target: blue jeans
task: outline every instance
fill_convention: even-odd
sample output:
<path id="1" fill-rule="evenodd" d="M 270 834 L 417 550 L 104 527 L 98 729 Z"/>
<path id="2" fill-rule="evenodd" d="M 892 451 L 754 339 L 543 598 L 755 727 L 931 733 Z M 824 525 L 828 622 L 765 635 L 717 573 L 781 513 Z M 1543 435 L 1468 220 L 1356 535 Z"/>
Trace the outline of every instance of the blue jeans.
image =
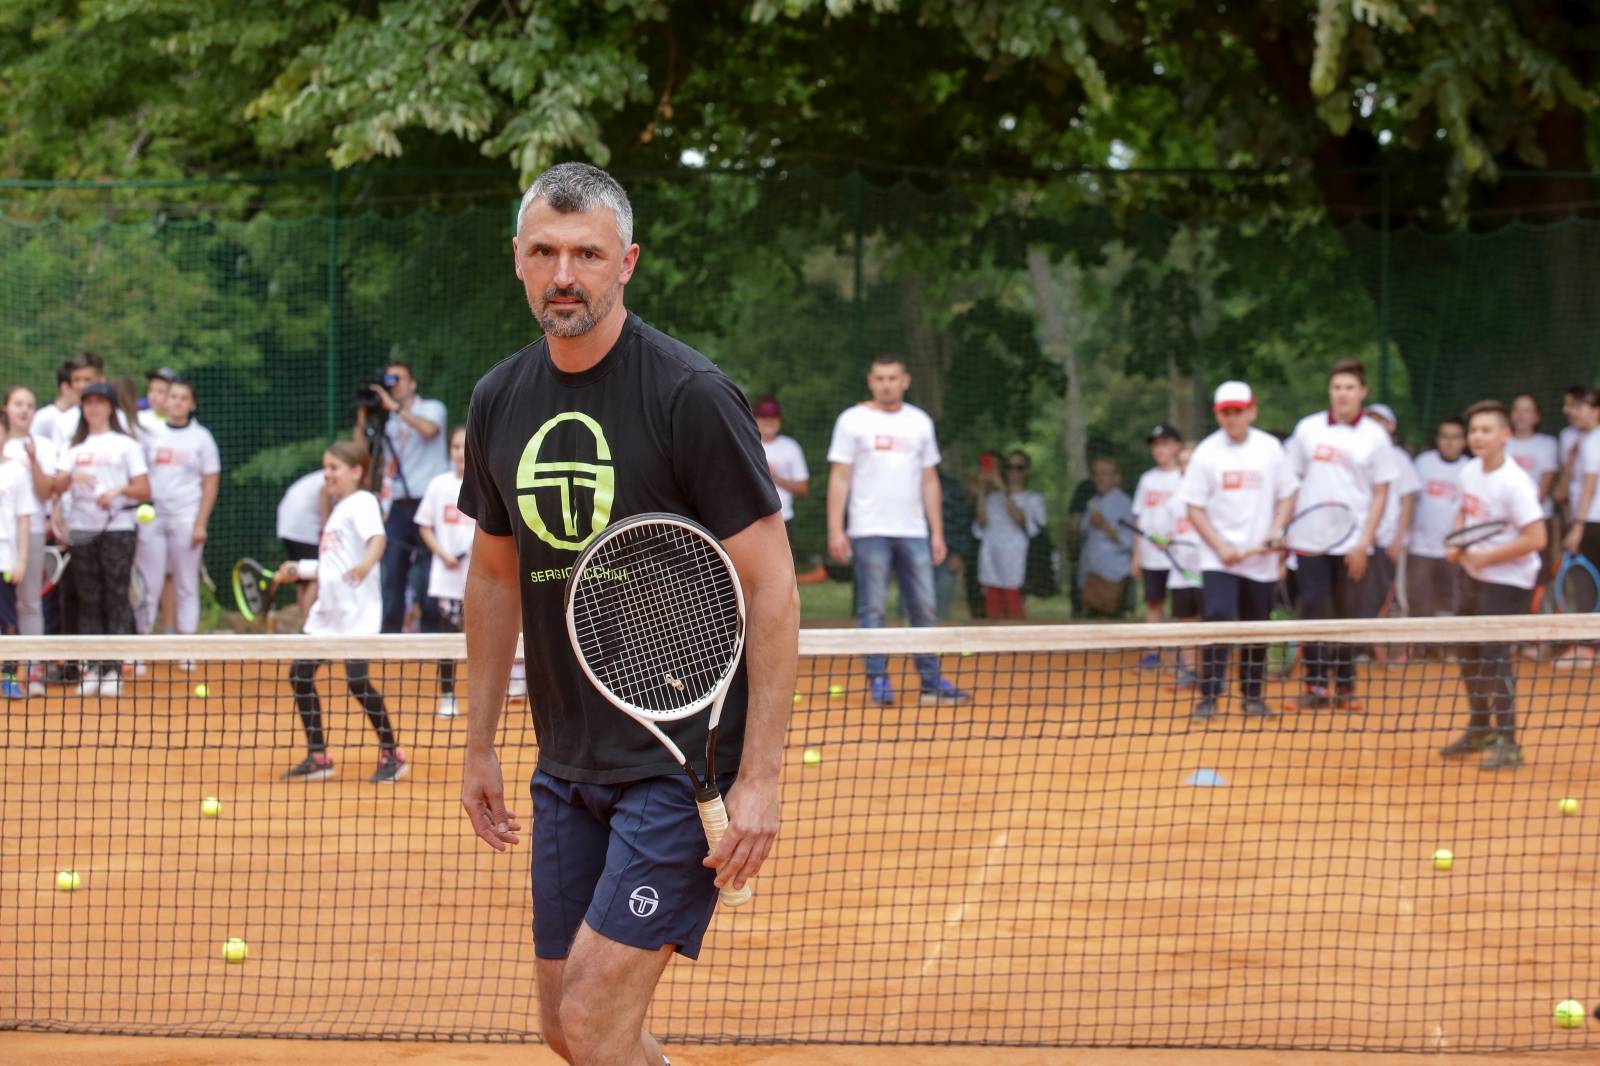
<path id="1" fill-rule="evenodd" d="M 927 537 L 851 537 L 857 587 L 858 628 L 883 628 L 891 568 L 898 579 L 902 599 L 912 627 L 933 627 L 938 625 L 930 547 Z M 940 679 L 938 658 L 931 654 L 919 654 L 913 658 L 925 688 L 936 688 Z M 866 669 L 869 677 L 887 676 L 887 655 L 866 655 Z"/>
<path id="2" fill-rule="evenodd" d="M 415 515 L 421 501 L 417 499 L 394 499 L 385 523 L 386 545 L 380 572 L 383 602 L 382 633 L 398 633 L 402 631 L 406 607 L 406 592 L 409 585 L 422 612 L 421 632 L 435 632 L 434 605 L 426 591 L 432 555 L 422 540 L 415 522 Z"/>

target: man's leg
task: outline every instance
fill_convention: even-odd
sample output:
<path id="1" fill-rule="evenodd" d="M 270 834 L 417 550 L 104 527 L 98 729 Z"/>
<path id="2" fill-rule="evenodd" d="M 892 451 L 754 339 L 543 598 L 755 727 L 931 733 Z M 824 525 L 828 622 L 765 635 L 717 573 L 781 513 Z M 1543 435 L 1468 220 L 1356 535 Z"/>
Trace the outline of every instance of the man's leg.
<path id="1" fill-rule="evenodd" d="M 889 539 L 881 537 L 860 537 L 851 539 L 857 590 L 857 628 L 883 628 L 891 561 L 891 551 Z M 881 655 L 866 655 L 866 670 L 869 678 L 887 678 L 887 656 Z"/>
<path id="2" fill-rule="evenodd" d="M 383 602 L 382 633 L 399 633 L 403 629 L 407 583 L 409 579 L 414 546 L 418 539 L 415 522 L 415 515 L 419 501 L 408 499 L 393 500 L 385 525 L 386 544 L 381 563 L 381 586 Z"/>
<path id="3" fill-rule="evenodd" d="M 538 970 L 543 1032 L 552 1049 L 577 1066 L 624 1064 L 660 1066 L 664 1059 L 658 1041 L 643 1028 L 645 1016 L 659 979 L 675 950 L 672 944 L 648 951 L 610 940 L 586 924 L 580 928 L 567 960 L 540 960 Z"/>
<path id="4" fill-rule="evenodd" d="M 1203 646 L 1200 691 L 1200 700 L 1192 711 L 1192 717 L 1203 720 L 1214 716 L 1217 710 L 1217 703 L 1225 687 L 1225 675 L 1231 652 L 1230 645 L 1219 644 Z M 1226 622 L 1236 620 L 1238 615 L 1238 591 L 1240 579 L 1234 575 L 1220 571 L 1206 571 L 1203 575 L 1203 617 L 1206 622 Z"/>
<path id="5" fill-rule="evenodd" d="M 1334 556 L 1303 556 L 1298 559 L 1298 588 L 1300 599 L 1300 617 L 1306 621 L 1333 617 Z M 1301 646 L 1306 688 L 1302 703 L 1309 706 L 1317 706 L 1327 699 L 1331 646 L 1321 642 L 1307 641 Z"/>
<path id="6" fill-rule="evenodd" d="M 910 622 L 913 627 L 935 627 L 939 624 L 934 595 L 931 549 L 927 538 L 891 538 L 892 554 L 897 578 Z M 937 694 L 940 688 L 941 675 L 938 657 L 930 653 L 913 656 L 921 679 L 923 692 Z"/>

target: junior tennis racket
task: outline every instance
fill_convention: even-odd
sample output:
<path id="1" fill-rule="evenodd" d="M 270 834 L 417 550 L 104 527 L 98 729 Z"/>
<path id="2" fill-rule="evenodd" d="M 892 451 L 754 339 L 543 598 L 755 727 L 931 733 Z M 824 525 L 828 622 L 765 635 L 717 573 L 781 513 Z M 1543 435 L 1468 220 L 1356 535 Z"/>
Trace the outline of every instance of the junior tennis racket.
<path id="1" fill-rule="evenodd" d="M 44 551 L 44 564 L 41 588 L 41 598 L 53 592 L 61 581 L 71 560 L 71 553 L 74 548 L 82 548 L 94 543 L 102 535 L 107 532 L 117 516 L 128 511 L 136 511 L 145 504 L 138 502 L 128 502 L 109 509 L 104 524 L 89 537 L 73 545 L 47 545 Z"/>
<path id="2" fill-rule="evenodd" d="M 1296 513 L 1286 525 L 1281 538 L 1268 543 L 1262 550 L 1281 550 L 1285 548 L 1301 554 L 1314 555 L 1325 554 L 1337 548 L 1357 529 L 1356 513 L 1346 503 L 1331 501 L 1310 506 Z"/>
<path id="3" fill-rule="evenodd" d="M 262 618 L 270 611 L 273 592 L 272 584 L 275 576 L 275 572 L 264 569 L 260 563 L 250 558 L 244 558 L 237 562 L 232 569 L 230 581 L 236 607 L 245 621 L 254 622 Z"/>
<path id="4" fill-rule="evenodd" d="M 1590 613 L 1600 609 L 1600 571 L 1583 555 L 1569 552 L 1564 558 L 1554 583 L 1555 605 L 1558 612 L 1566 614 Z"/>
<path id="5" fill-rule="evenodd" d="M 1129 520 L 1118 518 L 1118 525 L 1129 530 L 1161 550 L 1174 568 L 1189 582 L 1196 585 L 1201 584 L 1201 577 L 1198 571 L 1200 555 L 1198 542 L 1179 540 L 1163 535 L 1146 533 L 1141 527 Z"/>
<path id="6" fill-rule="evenodd" d="M 1443 543 L 1446 548 L 1457 549 L 1465 549 L 1484 542 L 1499 534 L 1511 525 L 1503 519 L 1469 526 L 1451 532 L 1443 538 Z"/>
<path id="7" fill-rule="evenodd" d="M 741 587 L 730 558 L 709 531 L 684 517 L 643 513 L 608 527 L 579 555 L 566 588 L 566 617 L 570 642 L 586 676 L 609 702 L 648 730 L 669 751 L 693 783 L 698 810 L 710 849 L 715 851 L 728 825 L 724 802 L 716 786 L 715 744 L 725 696 L 738 668 L 745 636 L 745 605 Z M 701 778 L 659 724 L 693 717 L 708 707 L 705 778 Z M 731 884 L 721 890 L 720 900 L 730 908 L 745 904 L 753 896 L 750 885 L 735 890 Z"/>

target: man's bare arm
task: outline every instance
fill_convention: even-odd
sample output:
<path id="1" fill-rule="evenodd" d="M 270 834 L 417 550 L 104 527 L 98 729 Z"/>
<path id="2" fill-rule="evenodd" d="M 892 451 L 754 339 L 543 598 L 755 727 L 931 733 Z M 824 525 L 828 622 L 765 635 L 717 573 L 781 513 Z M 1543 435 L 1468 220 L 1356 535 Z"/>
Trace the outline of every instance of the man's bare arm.
<path id="1" fill-rule="evenodd" d="M 468 733 L 461 801 L 478 836 L 498 851 L 518 842 L 521 826 L 505 804 L 503 775 L 494 746 L 521 623 L 519 559 L 514 538 L 489 535 L 479 528 L 475 534 L 463 607 L 468 655 L 470 661 Z"/>
<path id="2" fill-rule="evenodd" d="M 760 870 L 776 838 L 780 823 L 779 788 L 783 767 L 783 752 L 797 674 L 799 601 L 787 534 L 780 514 L 771 514 L 724 541 L 744 589 L 747 603 L 747 672 L 750 690 L 738 780 L 725 799 L 730 826 L 716 852 L 707 858 L 705 865 L 718 869 L 718 885 L 740 887 Z"/>

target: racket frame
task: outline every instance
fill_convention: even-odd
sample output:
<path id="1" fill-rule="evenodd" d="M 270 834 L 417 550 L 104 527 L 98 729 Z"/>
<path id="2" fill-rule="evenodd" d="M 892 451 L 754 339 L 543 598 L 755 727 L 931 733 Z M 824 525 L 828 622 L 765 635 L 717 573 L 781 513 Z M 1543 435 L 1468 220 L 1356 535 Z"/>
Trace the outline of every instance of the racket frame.
<path id="1" fill-rule="evenodd" d="M 1302 555 L 1324 555 L 1347 540 L 1360 526 L 1356 520 L 1354 509 L 1342 501 L 1332 500 L 1314 504 L 1295 513 L 1285 525 L 1279 537 L 1264 546 L 1265 550 L 1290 550 Z M 1334 509 L 1338 508 L 1348 514 L 1350 520 L 1348 526 L 1340 536 L 1325 547 L 1318 549 L 1301 548 L 1290 543 L 1292 530 L 1301 519 L 1316 512 Z"/>
<path id="2" fill-rule="evenodd" d="M 259 590 L 262 582 L 270 582 L 274 576 L 274 572 L 266 570 L 261 564 L 252 558 L 246 557 L 235 563 L 230 572 L 230 583 L 235 605 L 246 621 L 254 623 L 270 615 L 272 604 L 270 594 L 263 596 L 263 609 L 258 615 L 246 601 L 241 574 L 243 570 L 253 568 L 254 574 L 253 580 Z"/>
<path id="3" fill-rule="evenodd" d="M 1486 541 L 1510 526 L 1508 521 L 1497 520 L 1466 527 L 1453 531 L 1442 538 L 1445 548 L 1461 550 Z"/>
<path id="4" fill-rule="evenodd" d="M 729 823 L 724 802 L 716 783 L 715 758 L 716 738 L 725 699 L 742 659 L 746 632 L 746 604 L 736 568 L 716 537 L 701 525 L 682 516 L 657 511 L 630 516 L 605 528 L 585 547 L 574 564 L 564 593 L 564 611 L 570 645 L 579 665 L 597 692 L 624 714 L 648 730 L 674 758 L 693 784 L 698 811 L 710 850 L 715 852 Z M 737 614 L 735 643 L 724 672 L 709 692 L 680 708 L 664 711 L 642 708 L 615 694 L 600 680 L 581 650 L 574 608 L 583 573 L 602 547 L 631 529 L 647 524 L 676 526 L 692 533 L 711 547 L 728 572 L 734 592 Z M 706 758 L 706 778 L 702 781 L 679 746 L 660 727 L 659 723 L 685 720 L 708 708 Z M 736 890 L 731 883 L 720 890 L 721 903 L 735 908 L 748 903 L 753 894 L 750 884 Z"/>
<path id="5" fill-rule="evenodd" d="M 1600 572 L 1591 561 L 1580 553 L 1565 553 L 1553 584 L 1556 611 L 1563 614 L 1570 613 L 1567 608 L 1564 584 L 1569 570 L 1575 568 L 1586 571 L 1596 587 L 1597 595 L 1597 604 L 1595 610 L 1600 611 Z"/>
<path id="6" fill-rule="evenodd" d="M 1186 580 L 1196 585 L 1201 584 L 1202 578 L 1199 572 L 1183 565 L 1172 552 L 1170 547 L 1174 542 L 1173 538 L 1153 536 L 1147 533 L 1135 523 L 1125 518 L 1118 518 L 1117 524 L 1129 530 L 1161 550 L 1175 570 L 1179 572 Z M 1199 546 L 1198 542 L 1189 542 L 1194 544 L 1198 552 Z"/>

